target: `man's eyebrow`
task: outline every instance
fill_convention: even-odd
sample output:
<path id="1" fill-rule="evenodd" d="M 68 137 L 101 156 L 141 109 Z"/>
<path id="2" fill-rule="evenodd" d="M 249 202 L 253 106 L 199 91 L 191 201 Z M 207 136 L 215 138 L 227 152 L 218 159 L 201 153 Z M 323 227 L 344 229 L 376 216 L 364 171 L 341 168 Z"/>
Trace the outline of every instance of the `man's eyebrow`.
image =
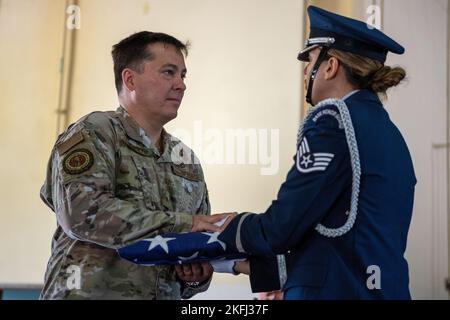
<path id="1" fill-rule="evenodd" d="M 178 70 L 178 66 L 174 64 L 168 63 L 167 63 L 163 65 L 162 68 L 166 67 L 170 67 L 175 69 Z"/>

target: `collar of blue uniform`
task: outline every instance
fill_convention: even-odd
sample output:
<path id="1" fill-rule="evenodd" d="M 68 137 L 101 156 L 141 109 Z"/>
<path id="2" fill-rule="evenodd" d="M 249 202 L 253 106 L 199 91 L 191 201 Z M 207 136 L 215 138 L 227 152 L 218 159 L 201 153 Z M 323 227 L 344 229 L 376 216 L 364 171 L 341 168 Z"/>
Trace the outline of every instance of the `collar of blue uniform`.
<path id="1" fill-rule="evenodd" d="M 353 91 L 352 91 L 344 96 L 341 100 L 345 101 L 360 91 L 362 90 L 355 90 Z"/>
<path id="2" fill-rule="evenodd" d="M 333 238 L 339 237 L 344 235 L 350 231 L 356 221 L 360 189 L 361 167 L 358 147 L 354 129 L 349 110 L 344 100 L 340 99 L 328 99 L 321 102 L 315 106 L 310 108 L 306 117 L 299 129 L 297 145 L 298 146 L 302 140 L 304 135 L 303 128 L 304 124 L 308 122 L 317 109 L 328 106 L 336 106 L 340 114 L 344 128 L 347 142 L 349 148 L 353 178 L 352 181 L 352 189 L 350 209 L 346 223 L 341 228 L 328 228 L 319 223 L 315 229 L 320 234 L 326 237 Z M 346 99 L 347 99 L 357 94 L 357 90 L 356 92 L 351 92 Z"/>
<path id="3" fill-rule="evenodd" d="M 134 141 L 129 141 L 129 145 L 132 149 L 141 154 L 147 156 L 153 156 L 158 158 L 158 162 L 173 162 L 171 158 L 172 149 L 177 143 L 177 139 L 173 139 L 172 136 L 163 129 L 161 134 L 163 141 L 163 150 L 162 155 L 145 132 L 139 125 L 123 107 L 119 106 L 116 111 L 117 118 L 120 120 L 127 136 Z"/>

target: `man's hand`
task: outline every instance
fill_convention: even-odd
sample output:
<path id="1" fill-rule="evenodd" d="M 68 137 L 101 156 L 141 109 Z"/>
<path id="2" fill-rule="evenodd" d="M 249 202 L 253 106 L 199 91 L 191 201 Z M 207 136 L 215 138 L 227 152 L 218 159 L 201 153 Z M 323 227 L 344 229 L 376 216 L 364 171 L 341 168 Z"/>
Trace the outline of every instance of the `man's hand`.
<path id="1" fill-rule="evenodd" d="M 209 262 L 202 262 L 200 263 L 196 263 L 179 265 L 175 265 L 175 270 L 179 279 L 185 282 L 203 282 L 207 280 L 212 276 L 213 272 L 213 268 Z"/>
<path id="2" fill-rule="evenodd" d="M 221 214 L 217 214 L 208 216 L 204 215 L 193 215 L 193 226 L 191 231 L 194 232 L 204 232 L 202 231 L 211 232 L 219 232 L 223 230 L 220 226 L 216 225 L 215 224 L 231 215 L 236 215 L 236 213 L 223 213 Z M 231 219 L 227 219 L 227 221 L 229 220 Z"/>
<path id="3" fill-rule="evenodd" d="M 246 261 L 236 261 L 234 265 L 234 271 L 238 273 L 242 273 L 248 275 L 250 275 L 250 265 L 249 260 L 244 260 Z"/>
<path id="4" fill-rule="evenodd" d="M 226 220 L 221 223 L 220 228 L 220 232 L 224 231 L 229 224 L 237 215 L 237 214 L 235 211 L 234 213 L 230 213 L 227 217 Z"/>

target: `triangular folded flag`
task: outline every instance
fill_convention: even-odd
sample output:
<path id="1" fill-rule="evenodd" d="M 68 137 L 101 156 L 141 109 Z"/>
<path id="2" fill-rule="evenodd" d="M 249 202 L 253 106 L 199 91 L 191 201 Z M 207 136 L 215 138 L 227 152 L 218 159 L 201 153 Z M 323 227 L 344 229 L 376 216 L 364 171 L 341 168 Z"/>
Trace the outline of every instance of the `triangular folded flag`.
<path id="1" fill-rule="evenodd" d="M 190 232 L 188 233 L 170 233 L 156 236 L 154 238 L 142 240 L 136 243 L 117 250 L 120 257 L 136 264 L 153 266 L 156 265 L 168 265 L 181 264 L 204 261 L 225 260 L 232 260 L 246 258 L 248 255 L 232 250 L 227 250 L 226 244 L 218 239 L 219 232 L 212 233 L 208 232 Z"/>

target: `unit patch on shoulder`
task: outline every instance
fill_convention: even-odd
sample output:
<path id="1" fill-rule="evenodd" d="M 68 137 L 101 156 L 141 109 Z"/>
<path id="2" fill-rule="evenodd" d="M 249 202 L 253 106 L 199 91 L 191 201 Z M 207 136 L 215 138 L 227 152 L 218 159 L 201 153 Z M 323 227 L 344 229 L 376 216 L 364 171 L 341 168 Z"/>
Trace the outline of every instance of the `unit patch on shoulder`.
<path id="1" fill-rule="evenodd" d="M 63 168 L 66 173 L 72 175 L 79 174 L 88 170 L 93 166 L 94 160 L 92 152 L 86 149 L 76 149 L 68 154 L 63 161 Z"/>

